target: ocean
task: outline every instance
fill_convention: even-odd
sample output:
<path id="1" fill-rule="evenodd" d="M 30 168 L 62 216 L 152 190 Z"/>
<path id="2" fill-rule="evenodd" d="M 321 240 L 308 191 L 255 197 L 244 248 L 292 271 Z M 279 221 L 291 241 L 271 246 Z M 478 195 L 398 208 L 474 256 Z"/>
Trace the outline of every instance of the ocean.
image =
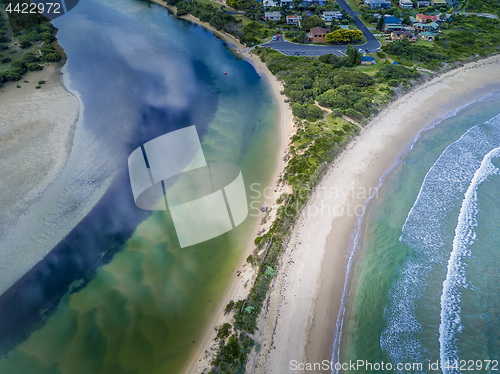
<path id="1" fill-rule="evenodd" d="M 399 161 L 384 182 L 377 197 L 370 203 L 362 230 L 356 258 L 341 344 L 340 362 L 359 359 L 374 365 L 365 367 L 365 373 L 438 373 L 453 374 L 469 372 L 494 373 L 499 371 L 500 349 L 500 231 L 500 203 L 498 199 L 500 188 L 500 92 L 494 92 L 453 111 L 420 133 L 408 152 Z"/>
<path id="2" fill-rule="evenodd" d="M 135 206 L 129 181 L 127 159 L 132 151 L 152 138 L 195 124 L 207 162 L 230 163 L 239 166 L 250 197 L 250 185 L 262 190 L 268 186 L 276 163 L 279 138 L 277 105 L 268 85 L 249 63 L 234 56 L 221 40 L 199 26 L 175 18 L 163 8 L 134 0 L 89 0 L 81 2 L 70 12 L 54 22 L 59 31 L 58 38 L 68 57 L 64 71 L 65 85 L 81 99 L 82 107 L 68 163 L 60 176 L 2 243 L 20 252 L 27 246 L 50 253 L 7 292 L 0 296 L 0 374 L 178 373 L 194 351 L 229 282 L 234 278 L 258 218 L 255 211 L 237 228 L 221 236 L 193 246 L 181 248 L 169 212 L 141 210 Z M 260 206 L 258 201 L 249 201 L 252 207 Z"/>

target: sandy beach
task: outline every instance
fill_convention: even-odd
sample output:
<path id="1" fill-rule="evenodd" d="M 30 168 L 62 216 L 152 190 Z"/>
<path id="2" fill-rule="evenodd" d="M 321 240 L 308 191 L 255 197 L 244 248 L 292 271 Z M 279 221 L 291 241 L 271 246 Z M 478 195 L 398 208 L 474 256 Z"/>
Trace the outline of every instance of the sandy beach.
<path id="1" fill-rule="evenodd" d="M 473 62 L 433 78 L 393 102 L 368 123 L 362 131 L 333 163 L 297 220 L 267 301 L 264 307 L 255 341 L 260 345 L 260 350 L 251 354 L 247 366 L 247 373 L 277 373 L 298 372 L 299 363 L 330 361 L 332 356 L 332 345 L 345 282 L 347 261 L 359 221 L 369 197 L 376 193 L 381 178 L 420 131 L 449 112 L 495 89 L 500 89 L 500 57 L 496 56 L 477 62 Z M 232 323 L 232 315 L 224 315 L 224 307 L 229 301 L 245 298 L 255 277 L 255 271 L 243 260 L 255 247 L 250 243 L 239 267 L 240 275 L 235 277 L 219 304 L 218 310 L 208 325 L 201 341 L 197 342 L 197 351 L 185 369 L 185 373 L 206 373 L 219 345 L 215 342 L 216 327 L 224 323 Z M 267 79 L 279 105 L 280 115 L 281 143 L 273 186 L 285 166 L 283 159 L 294 131 L 294 122 L 289 105 L 284 102 L 285 97 L 281 95 L 282 85 L 256 56 L 243 51 L 243 56 L 250 61 L 260 75 Z M 201 25 L 240 50 L 246 49 L 234 38 L 189 15 L 181 18 Z M 276 186 L 277 197 L 286 186 Z M 255 233 L 266 228 L 257 224 Z M 153 0 L 160 5 L 165 6 L 160 0 Z M 175 8 L 167 7 L 174 14 Z M 272 214 L 268 223 L 275 219 Z"/>
<path id="2" fill-rule="evenodd" d="M 296 222 L 259 322 L 259 329 L 254 338 L 261 348 L 250 356 L 247 366 L 247 373 L 275 373 L 304 372 L 293 370 L 294 364 L 331 360 L 332 346 L 345 283 L 347 258 L 353 243 L 353 238 L 369 197 L 375 194 L 381 178 L 420 131 L 449 112 L 491 91 L 500 89 L 500 55 L 468 64 L 429 80 L 392 103 L 367 124 L 330 167 L 303 210 Z M 66 163 L 72 145 L 74 129 L 80 107 L 78 99 L 64 87 L 59 65 L 48 65 L 43 71 L 29 74 L 24 77 L 29 83 L 19 82 L 21 89 L 14 82 L 0 88 L 0 171 L 9 178 L 0 179 L 0 207 L 4 208 L 4 213 L 0 219 L 0 239 L 17 218 L 43 193 L 58 176 Z M 232 315 L 224 315 L 224 309 L 229 300 L 245 299 L 257 273 L 245 260 L 255 247 L 252 239 L 271 225 L 277 209 L 276 197 L 289 190 L 288 186 L 277 183 L 285 167 L 289 143 L 296 129 L 291 109 L 282 93 L 283 85 L 256 56 L 252 54 L 236 39 L 187 14 L 179 18 L 202 25 L 223 40 L 233 45 L 267 82 L 275 97 L 278 106 L 280 139 L 271 186 L 275 186 L 275 195 L 263 204 L 272 209 L 265 223 L 259 218 L 255 225 L 252 236 L 225 294 L 217 301 L 218 307 L 196 344 L 195 351 L 185 368 L 184 373 L 207 373 L 217 349 L 216 327 L 226 322 L 233 323 Z M 175 13 L 175 8 L 167 6 L 160 0 L 153 1 Z M 40 89 L 34 89 L 39 80 L 47 81 Z"/>
<path id="3" fill-rule="evenodd" d="M 196 353 L 188 363 L 184 371 L 186 373 L 195 373 L 199 374 L 208 372 L 211 368 L 211 363 L 217 351 L 218 343 L 215 339 L 216 333 L 216 328 L 224 323 L 233 323 L 233 314 L 224 315 L 224 309 L 231 299 L 235 301 L 246 298 L 257 274 L 257 269 L 246 262 L 248 256 L 256 247 L 251 239 L 241 257 L 240 264 L 235 272 L 234 278 L 229 285 L 224 297 L 219 300 L 217 311 L 208 324 L 201 340 L 197 342 Z M 288 190 L 288 186 L 277 183 L 286 165 L 285 158 L 288 152 L 289 143 L 296 130 L 290 106 L 285 102 L 286 96 L 282 95 L 283 85 L 268 69 L 258 56 L 245 52 L 241 54 L 244 59 L 251 63 L 257 72 L 268 84 L 278 104 L 279 118 L 279 134 L 280 142 L 270 186 L 275 186 L 274 195 L 264 202 L 264 206 L 271 209 L 265 224 L 260 221 L 266 216 L 263 212 L 253 230 L 252 239 L 256 237 L 258 233 L 266 231 L 274 220 L 278 207 L 275 196 L 279 196 Z"/>
<path id="4" fill-rule="evenodd" d="M 0 87 L 0 174 L 9 177 L 0 179 L 0 203 L 3 213 L 0 219 L 0 238 L 5 234 L 6 230 L 14 224 L 19 216 L 35 201 L 58 176 L 65 164 L 71 149 L 74 129 L 79 113 L 79 100 L 66 89 L 63 83 L 59 64 L 49 64 L 41 71 L 28 73 L 18 82 L 12 82 Z M 39 89 L 35 88 L 39 81 L 46 81 Z"/>
<path id="5" fill-rule="evenodd" d="M 500 57 L 496 56 L 470 63 L 431 79 L 392 103 L 373 119 L 334 162 L 318 186 L 300 216 L 293 230 L 261 319 L 261 327 L 255 340 L 261 344 L 260 352 L 252 356 L 247 367 L 248 373 L 278 373 L 298 372 L 298 363 L 330 361 L 337 317 L 341 301 L 349 249 L 367 198 L 375 192 L 382 176 L 394 163 L 397 157 L 420 131 L 449 112 L 491 91 L 500 89 Z"/>

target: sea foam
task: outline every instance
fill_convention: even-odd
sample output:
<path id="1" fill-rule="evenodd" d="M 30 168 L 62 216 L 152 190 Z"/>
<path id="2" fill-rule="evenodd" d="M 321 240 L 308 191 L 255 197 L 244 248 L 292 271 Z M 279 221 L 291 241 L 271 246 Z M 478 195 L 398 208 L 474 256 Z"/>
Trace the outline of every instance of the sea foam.
<path id="1" fill-rule="evenodd" d="M 453 236 L 446 224 L 453 216 L 460 205 L 461 201 L 482 161 L 487 153 L 500 144 L 500 115 L 485 123 L 473 127 L 446 148 L 426 174 L 416 200 L 407 217 L 402 229 L 401 242 L 409 246 L 416 253 L 401 269 L 399 278 L 394 284 L 390 293 L 390 300 L 385 313 L 387 325 L 381 336 L 381 346 L 395 362 L 424 362 L 429 354 L 419 337 L 423 323 L 416 314 L 416 307 L 429 286 L 429 275 L 432 270 L 445 268 L 450 252 L 442 249 L 451 247 Z M 436 294 L 436 306 L 439 299 Z"/>
<path id="2" fill-rule="evenodd" d="M 440 359 L 443 373 L 448 374 L 460 373 L 459 369 L 451 369 L 452 363 L 458 362 L 457 335 L 462 329 L 460 304 L 461 298 L 461 288 L 467 288 L 466 265 L 465 259 L 471 256 L 470 248 L 476 237 L 475 229 L 477 225 L 478 203 L 478 187 L 491 176 L 500 174 L 500 170 L 493 165 L 492 158 L 500 157 L 500 146 L 489 152 L 483 159 L 480 166 L 476 171 L 472 180 L 465 194 L 460 211 L 453 241 L 453 249 L 449 258 L 446 278 L 443 284 L 443 291 L 441 297 L 441 321 L 439 329 Z"/>

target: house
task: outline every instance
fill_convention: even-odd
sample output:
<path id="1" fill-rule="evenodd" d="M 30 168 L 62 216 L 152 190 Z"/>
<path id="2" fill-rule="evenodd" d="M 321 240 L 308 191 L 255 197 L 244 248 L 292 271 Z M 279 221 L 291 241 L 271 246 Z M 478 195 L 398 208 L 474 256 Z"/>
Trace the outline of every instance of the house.
<path id="1" fill-rule="evenodd" d="M 287 16 L 286 17 L 286 22 L 288 25 L 292 25 L 300 27 L 301 23 L 302 16 L 298 15 L 289 15 Z"/>
<path id="2" fill-rule="evenodd" d="M 444 13 L 440 13 L 442 14 L 437 15 L 437 22 L 439 22 L 440 23 L 449 21 L 451 17 L 451 14 Z"/>
<path id="3" fill-rule="evenodd" d="M 374 57 L 368 56 L 362 56 L 361 59 L 361 64 L 364 65 L 371 65 L 376 64 L 376 61 Z"/>
<path id="4" fill-rule="evenodd" d="M 303 0 L 303 2 L 302 4 L 307 7 L 310 6 L 321 6 L 326 5 L 326 0 Z"/>
<path id="5" fill-rule="evenodd" d="M 402 24 L 402 19 L 396 17 L 391 15 L 385 15 L 384 20 L 384 24 Z"/>
<path id="6" fill-rule="evenodd" d="M 427 7 L 431 5 L 429 4 L 431 4 L 429 0 L 417 0 L 417 6 L 418 8 L 423 7 Z"/>
<path id="7" fill-rule="evenodd" d="M 273 11 L 271 12 L 265 12 L 264 16 L 265 20 L 276 21 L 280 21 L 281 17 L 281 13 L 278 11 Z"/>
<path id="8" fill-rule="evenodd" d="M 313 28 L 308 32 L 307 36 L 309 41 L 313 43 L 325 43 L 325 36 L 329 33 L 330 33 L 331 29 L 327 28 L 323 28 L 318 26 Z"/>
<path id="9" fill-rule="evenodd" d="M 326 22 L 330 22 L 333 20 L 340 20 L 343 18 L 343 14 L 339 11 L 324 11 L 321 16 L 322 19 Z"/>
<path id="10" fill-rule="evenodd" d="M 425 15 L 420 13 L 416 15 L 416 18 L 419 23 L 426 23 L 426 22 L 428 19 L 432 21 L 432 22 L 436 22 L 437 20 L 437 16 L 435 15 Z"/>
<path id="11" fill-rule="evenodd" d="M 389 9 L 392 5 L 393 4 L 389 1 L 385 0 L 364 0 L 365 4 L 369 6 L 372 10 L 377 8 L 384 9 Z"/>
<path id="12" fill-rule="evenodd" d="M 278 5 L 275 1 L 271 0 L 263 0 L 264 11 L 266 7 L 276 7 Z"/>
<path id="13" fill-rule="evenodd" d="M 417 23 L 413 24 L 414 31 L 419 32 L 433 32 L 435 33 L 440 32 L 439 26 L 437 23 L 433 22 L 429 23 Z"/>
<path id="14" fill-rule="evenodd" d="M 446 6 L 447 2 L 446 0 L 432 0 L 431 4 L 433 5 L 431 6 Z"/>
<path id="15" fill-rule="evenodd" d="M 394 16 L 390 15 L 386 15 L 384 19 L 384 26 L 383 30 L 388 33 L 389 33 L 396 30 L 402 30 L 402 20 Z"/>
<path id="16" fill-rule="evenodd" d="M 423 32 L 419 34 L 419 35 L 422 40 L 430 41 L 434 41 L 436 34 L 431 32 Z"/>
<path id="17" fill-rule="evenodd" d="M 403 30 L 402 25 L 384 25 L 384 27 L 383 31 L 386 33 L 392 33 L 394 31 L 399 31 Z"/>
<path id="18" fill-rule="evenodd" d="M 279 3 L 279 5 L 280 7 L 285 6 L 291 8 L 293 8 L 293 0 L 280 0 Z"/>
<path id="19" fill-rule="evenodd" d="M 407 40 L 411 42 L 415 42 L 416 41 L 416 37 L 412 32 L 408 31 L 393 31 L 391 34 L 391 38 L 393 41 L 398 40 Z"/>
<path id="20" fill-rule="evenodd" d="M 400 0 L 399 3 L 400 7 L 403 8 L 412 9 L 413 7 L 413 2 L 410 0 Z"/>

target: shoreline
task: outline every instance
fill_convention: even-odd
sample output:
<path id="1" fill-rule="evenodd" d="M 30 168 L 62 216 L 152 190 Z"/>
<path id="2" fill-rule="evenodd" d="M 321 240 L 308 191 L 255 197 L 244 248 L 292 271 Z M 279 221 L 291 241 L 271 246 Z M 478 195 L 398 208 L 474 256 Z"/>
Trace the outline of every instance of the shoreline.
<path id="1" fill-rule="evenodd" d="M 279 134 L 280 144 L 274 168 L 269 185 L 274 187 L 275 195 L 263 200 L 263 206 L 270 207 L 271 211 L 264 225 L 260 220 L 267 216 L 264 212 L 255 222 L 250 239 L 241 257 L 240 263 L 236 269 L 234 277 L 223 296 L 219 302 L 214 315 L 207 324 L 200 340 L 197 344 L 196 352 L 188 362 L 182 372 L 187 373 L 205 373 L 211 369 L 211 362 L 217 352 L 218 342 L 214 339 L 216 334 L 216 328 L 224 323 L 233 323 L 233 317 L 231 313 L 225 315 L 224 310 L 226 305 L 232 300 L 236 301 L 247 297 L 249 288 L 255 280 L 258 269 L 250 265 L 246 260 L 256 247 L 253 240 L 261 230 L 267 231 L 274 220 L 279 204 L 276 204 L 275 196 L 280 196 L 288 187 L 278 183 L 285 166 L 285 157 L 288 152 L 290 139 L 295 131 L 295 125 L 290 106 L 284 102 L 285 96 L 280 93 L 283 88 L 283 84 L 277 80 L 257 56 L 253 54 L 250 56 L 242 56 L 245 60 L 252 64 L 259 75 L 266 81 L 276 100 L 278 107 Z"/>
<path id="2" fill-rule="evenodd" d="M 332 349 L 338 315 L 341 305 L 348 258 L 366 201 L 379 185 L 395 161 L 422 130 L 451 111 L 494 90 L 500 89 L 500 56 L 496 55 L 477 62 L 473 62 L 430 79 L 390 104 L 366 125 L 358 136 L 354 138 L 332 164 L 303 209 L 292 231 L 289 243 L 281 259 L 281 264 L 264 310 L 257 339 L 261 344 L 261 352 L 253 356 L 249 372 L 262 373 L 282 373 L 285 367 L 291 372 L 291 361 L 315 363 L 332 359 Z M 333 192 L 336 199 L 330 198 Z M 313 372 L 330 372 L 318 370 Z M 357 206 L 360 214 L 356 214 Z"/>
<path id="3" fill-rule="evenodd" d="M 247 365 L 247 373 L 282 373 L 284 368 L 290 368 L 290 360 L 301 362 L 320 362 L 324 360 L 331 361 L 334 336 L 346 277 L 347 260 L 359 222 L 358 217 L 331 216 L 317 220 L 308 218 L 306 213 L 311 207 L 320 208 L 328 207 L 328 202 L 321 198 L 319 191 L 330 188 L 338 192 L 353 191 L 357 188 L 365 189 L 364 199 L 346 196 L 335 202 L 333 209 L 364 206 L 369 191 L 377 187 L 396 159 L 421 130 L 450 111 L 484 94 L 478 90 L 489 83 L 490 79 L 476 80 L 473 85 L 476 89 L 474 95 L 464 91 L 460 97 L 453 91 L 453 101 L 427 99 L 428 106 L 421 100 L 410 103 L 417 95 L 429 95 L 434 98 L 449 84 L 460 82 L 460 75 L 495 61 L 500 64 L 499 55 L 474 62 L 470 62 L 432 77 L 390 103 L 364 127 L 360 134 L 350 141 L 343 152 L 335 159 L 301 213 L 292 230 L 289 242 L 280 260 L 280 266 L 263 309 L 255 339 L 261 346 L 261 350 L 250 354 Z M 243 284 L 255 280 L 255 271 L 244 261 L 238 268 L 241 272 L 241 278 L 237 278 L 229 285 L 228 289 L 203 335 L 202 342 L 183 372 L 190 373 L 202 373 L 211 367 L 210 363 L 217 348 L 214 328 L 226 322 L 232 323 L 232 318 L 224 315 L 223 310 L 229 300 L 247 297 Z M 281 140 L 280 155 L 286 155 L 294 124 L 290 106 L 282 101 L 287 98 L 279 92 L 282 88 L 271 87 L 280 107 L 281 118 L 286 111 L 290 112 L 289 137 L 284 139 L 283 119 L 281 121 Z M 197 24 L 213 32 L 217 37 L 239 49 L 246 49 L 235 37 L 218 30 L 189 14 L 178 18 Z M 409 112 L 424 114 L 422 107 L 425 107 L 425 119 L 413 126 L 407 124 L 401 128 L 389 120 L 398 109 L 404 117 Z M 257 56 L 243 56 L 272 85 L 282 86 Z M 365 151 L 365 159 L 357 157 L 363 167 L 352 170 L 352 154 L 358 152 L 358 147 Z M 285 163 L 281 157 L 271 185 L 275 185 L 279 174 L 283 172 Z M 175 16 L 176 9 L 158 0 L 151 1 L 166 8 Z M 251 241 L 243 258 L 252 252 L 254 245 Z M 375 153 L 371 150 L 374 139 L 379 145 Z M 302 245 L 307 239 L 315 245 Z M 297 330 L 290 330 L 289 326 L 299 326 Z M 401 106 L 409 105 L 406 113 Z M 275 217 L 269 217 L 268 223 L 272 223 Z M 335 179 L 342 181 L 337 187 Z M 260 225 L 256 224 L 255 236 Z"/>
<path id="4" fill-rule="evenodd" d="M 289 98 L 280 93 L 284 88 L 282 83 L 270 72 L 258 56 L 248 51 L 244 51 L 247 47 L 243 45 L 233 36 L 216 29 L 207 22 L 203 22 L 190 14 L 178 17 L 174 6 L 168 5 L 160 0 L 150 0 L 156 4 L 165 8 L 173 15 L 178 18 L 198 25 L 210 31 L 218 38 L 232 45 L 236 53 L 252 65 L 260 77 L 266 81 L 272 92 L 278 106 L 279 137 L 280 144 L 274 168 L 269 185 L 275 188 L 275 195 L 266 199 L 262 204 L 272 209 L 264 225 L 258 221 L 267 215 L 264 213 L 259 217 L 254 226 L 248 245 L 242 254 L 240 263 L 237 268 L 233 279 L 219 302 L 214 315 L 207 324 L 200 340 L 196 342 L 197 346 L 194 353 L 181 372 L 188 373 L 203 373 L 211 369 L 211 363 L 217 351 L 218 343 L 215 339 L 216 329 L 220 324 L 233 322 L 232 314 L 225 315 L 224 310 L 226 305 L 232 300 L 245 299 L 248 294 L 247 286 L 251 286 L 257 275 L 257 269 L 246 262 L 246 258 L 254 251 L 255 247 L 253 240 L 261 230 L 267 231 L 274 220 L 278 206 L 274 197 L 279 195 L 289 188 L 278 182 L 286 164 L 285 158 L 288 153 L 290 140 L 296 129 L 290 105 L 284 101 Z"/>
<path id="5" fill-rule="evenodd" d="M 264 200 L 263 205 L 271 209 L 270 213 L 266 220 L 265 224 L 259 221 L 265 217 L 267 213 L 262 213 L 255 224 L 247 246 L 241 257 L 240 263 L 236 270 L 235 275 L 219 303 L 215 314 L 207 325 L 195 353 L 181 372 L 202 374 L 211 369 L 211 363 L 217 351 L 218 343 L 215 339 L 216 328 L 224 323 L 233 323 L 233 318 L 232 314 L 225 315 L 224 310 L 226 305 L 232 300 L 236 301 L 247 297 L 249 288 L 255 280 L 258 269 L 247 263 L 246 258 L 254 252 L 255 246 L 253 239 L 258 236 L 260 231 L 267 231 L 274 220 L 279 206 L 276 202 L 275 196 L 279 196 L 289 188 L 278 181 L 285 167 L 285 158 L 288 153 L 290 140 L 296 130 L 290 106 L 284 101 L 287 97 L 279 92 L 283 89 L 283 84 L 274 77 L 267 67 L 255 54 L 251 56 L 242 56 L 245 60 L 252 64 L 259 75 L 266 81 L 276 100 L 279 111 L 278 115 L 280 144 L 274 168 L 269 185 L 274 187 L 274 195 Z"/>
<path id="6" fill-rule="evenodd" d="M 181 15 L 183 16 L 176 16 L 177 9 L 174 5 L 169 5 L 165 2 L 161 0 L 150 0 L 151 2 L 160 6 L 167 9 L 171 14 L 177 18 L 199 25 L 205 29 L 210 31 L 217 37 L 225 42 L 230 44 L 239 49 L 243 49 L 247 48 L 245 45 L 241 44 L 239 40 L 233 36 L 225 32 L 218 30 L 207 22 L 204 22 L 195 17 L 191 14 Z"/>

